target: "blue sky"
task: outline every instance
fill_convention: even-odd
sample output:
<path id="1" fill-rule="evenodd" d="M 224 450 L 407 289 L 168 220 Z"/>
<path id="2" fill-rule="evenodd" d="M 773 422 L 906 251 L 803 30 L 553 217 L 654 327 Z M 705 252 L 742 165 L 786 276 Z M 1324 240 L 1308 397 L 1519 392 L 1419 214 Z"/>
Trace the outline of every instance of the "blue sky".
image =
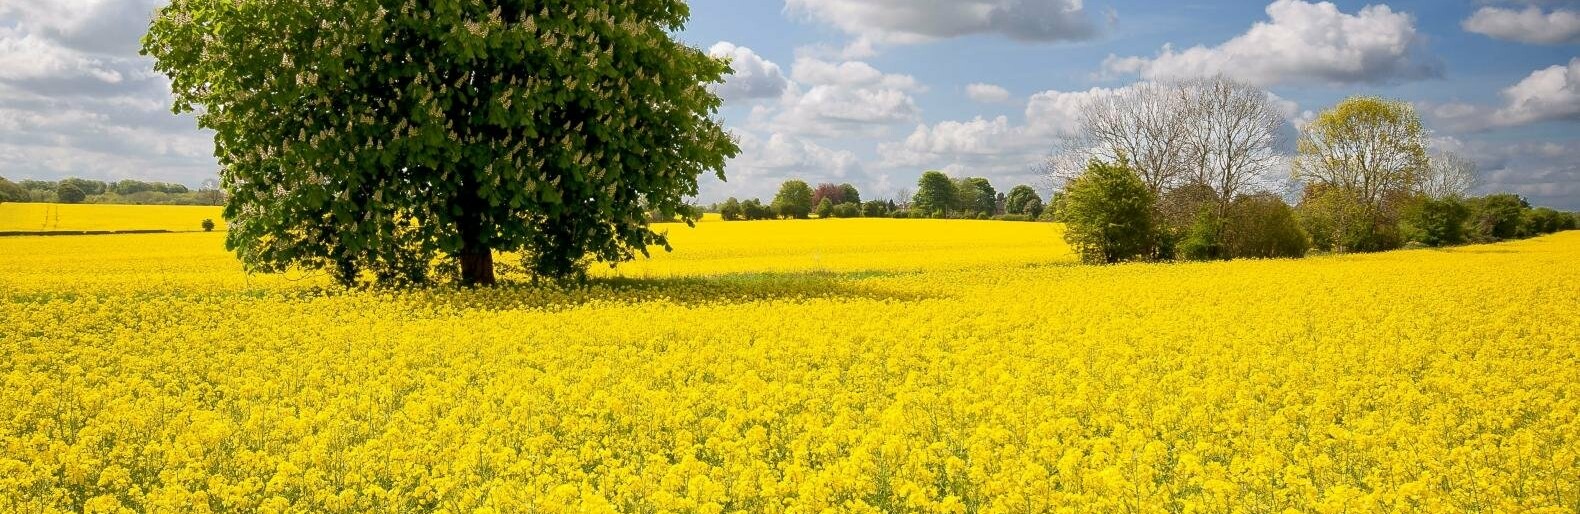
<path id="1" fill-rule="evenodd" d="M 1083 100 L 1138 81 L 1221 74 L 1264 87 L 1284 102 L 1292 125 L 1352 94 L 1375 94 L 1413 102 L 1426 120 L 1434 149 L 1465 154 L 1481 166 L 1478 192 L 1513 191 L 1544 205 L 1580 209 L 1580 0 L 1306 2 L 1301 0 L 1172 2 L 1047 0 L 699 0 L 691 2 L 693 20 L 679 37 L 691 44 L 735 59 L 738 75 L 719 89 L 727 104 L 721 116 L 741 140 L 744 153 L 728 165 L 728 182 L 706 179 L 700 201 L 769 195 L 784 178 L 855 183 L 867 197 L 889 197 L 910 188 L 923 169 L 941 169 L 958 176 L 986 176 L 1002 190 L 1018 183 L 1043 184 L 1034 168 L 1051 149 L 1057 134 L 1070 128 L 1071 110 Z M 9 178 L 146 178 L 195 184 L 215 176 L 210 140 L 187 119 L 168 115 L 165 84 L 135 52 L 136 37 L 158 0 L 11 0 L 0 6 L 0 174 Z"/>

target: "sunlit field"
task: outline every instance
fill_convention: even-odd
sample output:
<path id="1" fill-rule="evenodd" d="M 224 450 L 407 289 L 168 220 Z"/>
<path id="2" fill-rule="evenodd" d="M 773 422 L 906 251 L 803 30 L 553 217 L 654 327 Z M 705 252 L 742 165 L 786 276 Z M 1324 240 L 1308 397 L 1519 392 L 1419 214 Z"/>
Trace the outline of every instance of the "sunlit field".
<path id="1" fill-rule="evenodd" d="M 217 233 L 0 238 L 0 512 L 783 512 L 1576 512 L 1580 503 L 1580 231 L 1503 244 L 1299 260 L 1093 267 L 1074 265 L 1055 224 L 920 220 L 814 220 L 673 225 L 675 252 L 603 272 L 587 286 L 564 290 L 520 285 L 489 290 L 339 291 L 315 274 L 245 275 Z"/>
<path id="2" fill-rule="evenodd" d="M 202 219 L 212 219 L 219 225 L 216 230 L 223 230 L 222 206 L 193 206 L 81 204 L 19 203 L 0 203 L 0 231 L 50 232 L 55 231 L 113 231 L 138 230 L 200 231 Z"/>

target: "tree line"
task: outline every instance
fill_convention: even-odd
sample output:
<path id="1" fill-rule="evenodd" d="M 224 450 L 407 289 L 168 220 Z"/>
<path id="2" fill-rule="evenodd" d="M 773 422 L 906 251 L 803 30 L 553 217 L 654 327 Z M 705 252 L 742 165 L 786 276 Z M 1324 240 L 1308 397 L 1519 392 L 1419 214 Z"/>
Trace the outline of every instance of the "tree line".
<path id="1" fill-rule="evenodd" d="M 742 201 L 734 197 L 706 208 L 706 212 L 718 212 L 724 221 L 742 221 L 776 219 L 845 218 L 869 217 L 906 218 L 996 219 L 1010 221 L 1030 221 L 1039 219 L 1044 213 L 1044 202 L 1031 186 L 1018 184 L 1007 193 L 998 192 L 986 178 L 976 177 L 951 178 L 939 171 L 925 171 L 919 179 L 916 194 L 912 196 L 902 191 L 895 199 L 875 199 L 863 201 L 858 188 L 848 183 L 839 184 L 823 183 L 814 188 L 798 178 L 784 181 L 769 204 L 753 198 Z"/>
<path id="2" fill-rule="evenodd" d="M 1270 94 L 1251 85 L 1220 77 L 1183 82 L 1140 84 L 1081 106 L 1078 131 L 1060 142 L 1060 150 L 1047 164 L 1049 176 L 1062 185 L 1050 201 L 1054 218 L 1067 224 L 1066 238 L 1086 262 L 1109 263 L 1137 260 L 1195 260 L 1300 257 L 1313 250 L 1337 253 L 1383 251 L 1412 245 L 1439 246 L 1527 237 L 1576 228 L 1580 215 L 1532 206 L 1515 194 L 1469 197 L 1476 173 L 1473 162 L 1448 152 L 1429 153 L 1422 121 L 1409 103 L 1374 97 L 1350 97 L 1300 126 L 1293 157 L 1282 154 L 1286 118 Z M 1298 199 L 1292 206 L 1282 194 L 1279 173 L 1286 169 L 1299 186 Z"/>
<path id="3" fill-rule="evenodd" d="M 68 178 L 57 181 L 23 180 L 13 182 L 0 176 L 0 202 L 33 203 L 58 203 L 71 204 L 86 203 L 109 204 L 164 205 L 224 205 L 225 195 L 215 186 L 209 185 L 193 190 L 183 184 L 133 180 L 105 181 L 77 178 Z"/>

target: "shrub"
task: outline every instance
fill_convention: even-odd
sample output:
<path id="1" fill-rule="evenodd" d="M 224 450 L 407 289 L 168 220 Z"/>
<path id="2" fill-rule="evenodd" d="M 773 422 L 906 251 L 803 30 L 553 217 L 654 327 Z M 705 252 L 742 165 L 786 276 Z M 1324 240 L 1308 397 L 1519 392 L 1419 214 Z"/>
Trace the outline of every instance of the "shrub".
<path id="1" fill-rule="evenodd" d="M 995 218 L 1003 221 L 1024 222 L 1033 221 L 1034 218 L 1025 214 L 1005 214 Z"/>
<path id="2" fill-rule="evenodd" d="M 1553 209 L 1545 207 L 1540 207 L 1528 211 L 1524 217 L 1522 232 L 1525 237 L 1531 237 L 1554 233 L 1562 230 L 1563 220 L 1567 215 Z"/>
<path id="3" fill-rule="evenodd" d="M 1065 190 L 1063 219 L 1069 225 L 1064 237 L 1082 257 L 1083 261 L 1090 263 L 1115 263 L 1135 259 L 1145 255 L 1154 247 L 1152 210 L 1157 198 L 1125 161 L 1110 163 L 1092 160 L 1080 176 L 1070 181 Z"/>
<path id="4" fill-rule="evenodd" d="M 828 198 L 823 198 L 820 203 L 817 204 L 815 211 L 816 215 L 820 218 L 825 219 L 832 217 L 834 209 L 834 203 Z"/>
<path id="5" fill-rule="evenodd" d="M 1461 200 L 1451 197 L 1437 199 L 1422 197 L 1413 202 L 1404 209 L 1400 225 L 1401 236 L 1407 241 L 1431 247 L 1437 247 L 1461 244 L 1467 240 L 1466 226 L 1471 217 L 1471 210 Z"/>
<path id="6" fill-rule="evenodd" d="M 765 205 L 759 200 L 754 198 L 741 203 L 743 219 L 750 220 L 765 220 L 775 218 L 775 213 L 771 207 Z"/>
<path id="7" fill-rule="evenodd" d="M 82 203 L 86 198 L 86 193 L 75 184 L 69 183 L 63 183 L 56 189 L 56 197 L 60 203 L 75 204 Z"/>
<path id="8" fill-rule="evenodd" d="M 889 216 L 892 218 L 899 219 L 903 219 L 912 218 L 911 214 L 908 210 L 899 209 L 899 210 L 890 211 Z"/>
<path id="9" fill-rule="evenodd" d="M 1183 229 L 1179 240 L 1173 251 L 1174 257 L 1189 260 L 1212 260 L 1223 259 L 1228 257 L 1220 244 L 1222 237 L 1222 219 L 1210 208 L 1202 208 L 1189 227 Z"/>
<path id="10" fill-rule="evenodd" d="M 729 197 L 722 205 L 719 210 L 721 217 L 724 221 L 734 221 L 742 219 L 743 215 L 743 209 L 739 201 L 733 197 Z"/>
<path id="11" fill-rule="evenodd" d="M 0 176 L 0 203 L 7 202 L 26 202 L 30 200 L 30 196 L 27 190 L 19 185 Z"/>
<path id="12" fill-rule="evenodd" d="M 216 226 L 215 222 L 211 219 L 203 219 L 200 225 L 202 229 L 206 232 L 212 232 Z"/>
<path id="13" fill-rule="evenodd" d="M 861 208 L 858 204 L 852 203 L 843 203 L 833 207 L 831 213 L 834 218 L 856 218 L 861 216 Z"/>
<path id="14" fill-rule="evenodd" d="M 1302 228 L 1295 215 L 1294 211 L 1282 198 L 1272 194 L 1241 195 L 1231 204 L 1228 215 L 1224 221 L 1222 234 L 1223 254 L 1231 258 L 1302 258 L 1311 248 L 1310 237 Z"/>
<path id="15" fill-rule="evenodd" d="M 1474 240 L 1484 242 L 1515 238 L 1519 236 L 1525 211 L 1529 210 L 1529 204 L 1522 198 L 1517 195 L 1504 193 L 1491 195 L 1473 199 L 1468 202 L 1472 214 L 1471 223 L 1471 236 Z"/>
<path id="16" fill-rule="evenodd" d="M 888 206 L 886 202 L 879 200 L 875 200 L 862 203 L 862 215 L 866 217 L 882 217 L 888 215 Z"/>

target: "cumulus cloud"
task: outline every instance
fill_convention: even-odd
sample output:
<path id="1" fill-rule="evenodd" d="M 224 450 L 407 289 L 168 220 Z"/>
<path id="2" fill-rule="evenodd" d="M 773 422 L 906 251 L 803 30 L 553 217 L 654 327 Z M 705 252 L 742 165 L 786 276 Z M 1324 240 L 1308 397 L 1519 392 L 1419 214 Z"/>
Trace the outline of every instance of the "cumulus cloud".
<path id="1" fill-rule="evenodd" d="M 771 126 L 773 130 L 804 136 L 835 137 L 854 135 L 881 135 L 892 125 L 920 120 L 920 110 L 911 94 L 926 90 L 915 78 L 908 75 L 885 73 L 864 62 L 858 61 L 831 62 L 813 57 L 802 56 L 792 66 L 792 82 L 776 106 L 758 106 L 752 115 L 759 125 Z"/>
<path id="2" fill-rule="evenodd" d="M 1580 12 L 1560 8 L 1548 13 L 1534 4 L 1520 10 L 1500 7 L 1484 7 L 1478 10 L 1470 17 L 1463 21 L 1462 26 L 1465 30 L 1495 38 L 1532 44 L 1563 44 L 1580 43 Z"/>
<path id="3" fill-rule="evenodd" d="M 787 10 L 830 24 L 848 33 L 867 40 L 895 44 L 904 44 L 977 34 L 994 34 L 1022 41 L 1069 41 L 1090 39 L 1097 35 L 1098 28 L 1080 0 L 787 0 Z"/>
<path id="4" fill-rule="evenodd" d="M 866 184 L 872 181 L 862 180 L 862 162 L 852 151 L 827 148 L 810 139 L 779 132 L 762 135 L 738 127 L 731 129 L 738 137 L 741 154 L 726 164 L 727 183 L 705 178 L 701 192 L 711 198 L 721 199 L 728 196 L 744 198 L 756 197 L 767 201 L 782 180 L 793 177 L 813 183 L 832 181 L 852 181 Z"/>
<path id="5" fill-rule="evenodd" d="M 751 49 L 728 42 L 718 42 L 707 51 L 710 56 L 726 58 L 730 60 L 733 73 L 716 89 L 721 98 L 727 101 L 737 101 L 780 97 L 789 85 L 789 81 L 776 63 L 763 58 Z"/>
<path id="6" fill-rule="evenodd" d="M 1011 96 L 1008 90 L 998 85 L 982 83 L 973 83 L 966 87 L 967 96 L 974 101 L 984 103 L 995 103 L 1007 101 Z"/>
<path id="7" fill-rule="evenodd" d="M 1580 141 L 1529 141 L 1513 143 L 1500 140 L 1446 136 L 1433 138 L 1430 142 L 1434 150 L 1450 151 L 1470 158 L 1478 167 L 1477 181 L 1472 190 L 1473 195 L 1507 192 L 1525 196 L 1532 204 L 1566 210 L 1580 210 Z"/>
<path id="8" fill-rule="evenodd" d="M 1448 128 L 1460 131 L 1474 131 L 1552 121 L 1580 121 L 1580 56 L 1563 65 L 1555 65 L 1535 71 L 1517 83 L 1504 89 L 1501 93 L 1505 103 L 1497 107 L 1456 102 L 1438 104 L 1426 103 L 1419 104 L 1428 117 Z"/>
<path id="9" fill-rule="evenodd" d="M 1426 57 L 1421 49 L 1423 41 L 1410 14 L 1395 11 L 1385 5 L 1367 5 L 1354 14 L 1346 13 L 1330 2 L 1310 3 L 1300 0 L 1276 0 L 1265 8 L 1269 19 L 1255 24 L 1245 33 L 1214 47 L 1196 46 L 1179 51 L 1166 44 L 1155 58 L 1109 56 L 1104 63 L 1104 72 L 1117 75 L 1136 75 L 1149 80 L 1178 79 L 1222 74 L 1260 85 L 1300 83 L 1342 84 L 1395 82 L 1437 76 L 1440 72 L 1436 61 Z"/>

